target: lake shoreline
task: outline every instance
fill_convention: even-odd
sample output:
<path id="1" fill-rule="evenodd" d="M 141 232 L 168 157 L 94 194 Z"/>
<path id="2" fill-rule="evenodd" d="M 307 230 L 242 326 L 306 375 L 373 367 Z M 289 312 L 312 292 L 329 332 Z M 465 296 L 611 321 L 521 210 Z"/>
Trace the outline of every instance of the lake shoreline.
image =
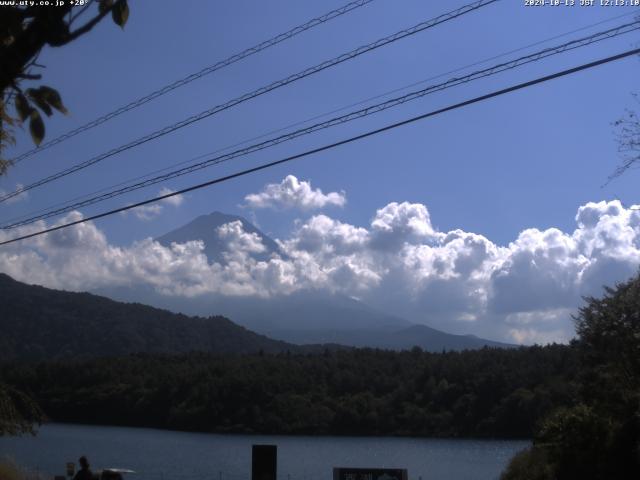
<path id="1" fill-rule="evenodd" d="M 52 421 L 41 424 L 44 425 L 60 425 L 113 428 L 132 428 L 168 432 L 213 435 L 244 436 L 263 436 L 286 437 L 296 438 L 299 437 L 323 438 L 327 437 L 350 438 L 386 438 L 391 439 L 395 438 L 406 439 L 435 440 L 503 441 L 532 441 L 532 438 L 526 437 L 507 437 L 469 436 L 423 436 L 396 434 L 364 434 L 320 433 L 292 433 L 260 432 L 231 430 L 223 431 L 189 430 L 175 429 L 163 427 L 140 425 L 101 423 L 87 423 L 68 421 Z"/>

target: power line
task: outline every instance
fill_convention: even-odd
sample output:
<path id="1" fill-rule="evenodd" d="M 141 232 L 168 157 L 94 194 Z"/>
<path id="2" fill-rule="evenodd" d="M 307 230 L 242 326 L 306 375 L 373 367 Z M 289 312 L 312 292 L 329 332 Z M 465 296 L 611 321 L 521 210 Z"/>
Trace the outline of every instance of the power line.
<path id="1" fill-rule="evenodd" d="M 285 32 L 244 50 L 216 63 L 171 83 L 96 119 L 72 130 L 22 154 L 11 160 L 14 164 L 67 140 L 83 132 L 96 127 L 116 117 L 141 106 L 159 97 L 212 73 L 294 37 L 299 34 L 370 3 L 375 0 L 356 0 L 323 15 L 312 19 Z"/>
<path id="2" fill-rule="evenodd" d="M 315 124 L 232 152 L 205 160 L 180 169 L 98 195 L 58 208 L 48 209 L 43 213 L 2 225 L 1 229 L 6 230 L 30 224 L 38 220 L 47 219 L 83 207 L 104 201 L 121 195 L 184 175 L 274 146 L 314 132 L 368 116 L 452 87 L 490 76 L 556 55 L 640 29 L 640 19 L 636 21 L 622 25 L 556 46 L 549 48 L 477 71 L 461 77 L 455 77 L 441 83 L 398 97 Z"/>
<path id="3" fill-rule="evenodd" d="M 69 205 L 73 202 L 92 198 L 99 194 L 152 176 L 169 170 L 178 166 L 192 163 L 209 155 L 220 153 L 287 130 L 328 116 L 366 103 L 446 76 L 466 70 L 472 67 L 484 64 L 490 61 L 505 57 L 551 41 L 629 16 L 638 14 L 640 10 L 635 10 L 618 15 L 543 39 L 460 67 L 390 90 L 384 92 L 309 118 L 292 123 L 226 146 L 173 164 L 120 182 L 89 193 L 82 194 L 71 199 L 59 202 L 49 207 L 32 211 L 26 214 L 18 215 L 7 219 L 5 226 L 0 228 L 10 228 L 9 224 L 18 221 L 46 212 L 53 208 Z M 55 215 L 51 215 L 44 218 L 49 218 Z"/>
<path id="4" fill-rule="evenodd" d="M 98 219 L 160 201 L 178 195 L 187 193 L 282 164 L 351 143 L 406 125 L 431 117 L 516 91 L 618 60 L 640 53 L 640 47 L 628 51 L 538 78 L 480 96 L 395 123 L 332 143 L 291 156 L 254 167 L 221 177 L 174 192 L 104 212 L 79 220 L 56 226 L 0 242 L 0 246 L 16 242 Z"/>
<path id="5" fill-rule="evenodd" d="M 568 51 L 639 29 L 640 25 L 640 19 L 638 21 L 623 25 L 554 47 L 548 48 L 541 51 L 482 70 L 474 72 L 464 77 L 453 78 L 443 83 L 425 88 L 372 106 L 301 129 L 268 140 L 236 151 L 200 162 L 193 165 L 100 195 L 94 196 L 78 202 L 12 223 L 3 225 L 2 229 L 8 229 L 29 224 L 41 219 L 45 219 L 112 198 L 171 179 L 194 172 L 198 170 L 242 156 L 324 129 L 382 111 L 442 90 L 518 67 L 550 56 Z"/>
<path id="6" fill-rule="evenodd" d="M 80 163 L 1 196 L 0 202 L 3 202 L 24 192 L 59 179 L 95 164 L 105 159 L 180 129 L 244 102 L 344 62 L 381 47 L 438 25 L 499 1 L 500 0 L 479 0 L 414 26 L 355 49 L 280 80 L 190 117 L 186 119 L 163 128 L 145 136 Z"/>
<path id="7" fill-rule="evenodd" d="M 393 89 L 312 117 L 287 125 L 235 143 L 162 168 L 150 172 L 89 193 L 84 194 L 65 201 L 60 202 L 49 207 L 32 211 L 28 213 L 9 218 L 4 226 L 0 227 L 4 229 L 11 228 L 11 223 L 28 219 L 57 207 L 70 205 L 74 202 L 85 199 L 91 200 L 97 195 L 108 191 L 171 169 L 178 166 L 192 163 L 207 156 L 219 153 L 293 128 L 366 103 L 446 76 L 466 70 L 472 67 L 484 64 L 490 61 L 505 57 L 551 41 L 629 16 L 639 14 L 639 10 L 624 13 L 541 40 L 477 61 L 401 87 Z M 53 214 L 46 217 L 37 217 L 37 219 L 44 218 L 50 218 Z"/>

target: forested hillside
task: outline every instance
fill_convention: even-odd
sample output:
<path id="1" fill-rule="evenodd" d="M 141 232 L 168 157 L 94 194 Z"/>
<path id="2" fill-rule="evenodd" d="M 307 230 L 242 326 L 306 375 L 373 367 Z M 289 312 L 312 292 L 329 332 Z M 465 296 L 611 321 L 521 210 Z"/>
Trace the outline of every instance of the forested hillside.
<path id="1" fill-rule="evenodd" d="M 225 353 L 279 352 L 289 350 L 296 350 L 296 346 L 255 334 L 223 317 L 217 316 L 207 318 L 186 316 L 139 304 L 122 303 L 92 294 L 65 292 L 20 283 L 0 273 L 0 360 L 23 359 L 33 360 L 78 357 L 112 356 L 138 352 L 184 353 L 192 351 Z"/>
<path id="2" fill-rule="evenodd" d="M 315 434 L 511 437 L 530 437 L 539 419 L 553 408 L 570 403 L 575 393 L 573 383 L 576 372 L 575 354 L 569 346 L 554 346 L 513 349 L 488 349 L 461 352 L 429 353 L 419 350 L 396 352 L 366 349 L 311 355 L 280 354 L 225 357 L 202 354 L 175 356 L 141 355 L 110 359 L 5 365 L 0 369 L 0 378 L 33 396 L 50 418 L 57 421 L 116 424 L 214 432 L 242 432 Z"/>

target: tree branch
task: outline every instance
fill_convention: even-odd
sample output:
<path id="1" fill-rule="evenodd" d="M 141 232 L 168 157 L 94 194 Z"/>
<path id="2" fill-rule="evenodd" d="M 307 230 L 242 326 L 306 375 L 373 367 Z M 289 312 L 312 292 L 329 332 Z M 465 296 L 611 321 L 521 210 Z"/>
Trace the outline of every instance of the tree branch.
<path id="1" fill-rule="evenodd" d="M 41 74 L 34 74 L 22 73 L 17 75 L 17 78 L 25 79 L 30 80 L 39 80 L 43 77 L 42 76 Z"/>
<path id="2" fill-rule="evenodd" d="M 73 32 L 70 32 L 67 37 L 65 42 L 62 45 L 71 41 L 88 32 L 96 25 L 107 15 L 112 11 L 117 2 L 116 2 L 100 13 L 95 17 L 84 25 Z"/>

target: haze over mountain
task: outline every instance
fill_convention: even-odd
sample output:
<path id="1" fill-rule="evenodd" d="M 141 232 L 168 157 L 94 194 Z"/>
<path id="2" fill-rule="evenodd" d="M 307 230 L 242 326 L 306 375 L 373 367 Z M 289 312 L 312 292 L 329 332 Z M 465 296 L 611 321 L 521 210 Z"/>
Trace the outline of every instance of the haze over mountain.
<path id="1" fill-rule="evenodd" d="M 355 346 L 400 349 L 405 349 L 417 346 L 431 351 L 510 345 L 465 335 L 453 335 L 422 325 L 415 325 L 403 318 L 383 312 L 356 299 L 337 293 L 320 290 L 299 290 L 287 295 L 265 297 L 214 294 L 210 293 L 189 297 L 163 295 L 152 288 L 138 287 L 132 288 L 103 288 L 95 292 L 122 301 L 143 303 L 185 314 L 202 316 L 223 315 L 252 330 L 276 339 L 299 344 L 332 342 Z M 251 235 L 256 245 L 250 256 L 257 261 L 264 260 L 275 254 L 283 255 L 278 244 L 243 217 L 215 212 L 199 217 L 183 226 L 157 238 L 158 242 L 167 247 L 174 243 L 185 243 L 191 241 L 203 241 L 204 247 L 203 252 L 210 263 L 226 264 L 234 253 L 225 250 L 229 247 L 222 237 L 225 229 L 238 221 L 244 231 Z"/>

